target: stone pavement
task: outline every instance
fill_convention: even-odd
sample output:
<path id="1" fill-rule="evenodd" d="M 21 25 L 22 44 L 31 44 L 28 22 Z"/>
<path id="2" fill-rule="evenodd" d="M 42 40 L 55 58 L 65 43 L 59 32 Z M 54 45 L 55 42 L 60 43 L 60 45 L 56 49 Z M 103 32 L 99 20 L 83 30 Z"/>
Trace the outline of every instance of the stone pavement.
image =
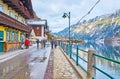
<path id="1" fill-rule="evenodd" d="M 54 79 L 80 79 L 78 75 L 75 70 L 74 70 L 72 66 L 68 61 L 61 50 L 60 49 L 58 46 L 55 50 L 54 48 L 54 69 L 53 73 L 54 77 L 53 75 Z"/>
<path id="2" fill-rule="evenodd" d="M 54 57 L 54 53 L 52 49 L 51 51 L 50 58 L 49 59 L 47 67 L 46 72 L 44 76 L 44 79 L 53 79 L 53 67 Z"/>
<path id="3" fill-rule="evenodd" d="M 72 66 L 68 61 L 61 50 L 60 49 L 58 46 L 56 49 L 53 49 L 53 53 L 52 51 L 50 57 L 46 72 L 44 79 L 81 79 L 73 68 Z"/>

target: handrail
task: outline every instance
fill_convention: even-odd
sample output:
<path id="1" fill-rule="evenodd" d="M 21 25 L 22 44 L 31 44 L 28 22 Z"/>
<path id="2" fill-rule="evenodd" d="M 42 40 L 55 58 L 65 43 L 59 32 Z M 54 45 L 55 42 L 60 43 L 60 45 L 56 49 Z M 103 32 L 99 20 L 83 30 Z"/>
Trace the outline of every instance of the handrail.
<path id="1" fill-rule="evenodd" d="M 86 53 L 88 52 L 82 49 L 78 48 L 78 50 L 82 51 Z M 76 47 L 72 47 L 75 48 L 76 50 Z"/>
<path id="2" fill-rule="evenodd" d="M 85 70 L 80 64 L 77 65 L 83 69 L 81 70 L 84 70 L 87 74 L 87 70 Z"/>
<path id="3" fill-rule="evenodd" d="M 92 54 L 95 56 L 108 60 L 118 64 L 120 64 L 120 62 L 116 60 L 111 59 L 106 57 L 95 54 Z"/>
<path id="4" fill-rule="evenodd" d="M 80 59 L 87 63 L 89 62 L 80 56 L 78 56 Z"/>
<path id="5" fill-rule="evenodd" d="M 75 47 L 71 47 L 76 49 L 76 53 L 71 52 L 72 54 L 72 55 L 76 56 L 76 60 L 75 58 L 71 58 L 76 62 L 76 66 L 77 65 L 83 69 L 86 73 L 92 73 L 92 71 L 86 70 L 85 69 L 82 65 L 80 65 L 79 61 L 78 63 L 79 59 L 80 59 L 84 61 L 86 64 L 87 62 L 87 67 L 90 67 L 88 66 L 90 63 L 89 58 L 88 60 L 88 61 L 83 58 L 79 55 L 78 50 L 84 51 L 81 53 L 87 53 L 88 54 L 88 58 L 91 53 L 92 56 L 90 58 L 93 56 L 93 59 L 96 57 L 94 56 L 99 57 L 106 60 L 110 61 L 114 63 L 120 64 L 120 61 L 114 60 L 110 58 L 105 57 L 97 54 L 92 53 L 92 51 L 86 51 L 82 49 L 78 48 L 78 45 L 77 47 L 73 46 Z M 93 64 L 90 68 L 95 69 L 102 73 L 103 74 L 107 76 L 105 77 L 109 77 L 111 79 L 115 79 L 115 78 L 106 72 L 99 68 Z M 71 51 L 67 51 L 65 52 L 69 52 Z M 69 50 L 71 50 L 70 48 Z M 67 48 L 66 47 L 66 49 L 67 49 Z M 68 55 L 69 55 L 69 54 L 68 53 Z M 93 73 L 94 73 L 94 72 L 93 71 Z M 94 76 L 93 75 L 93 77 L 94 77 Z M 90 53 L 89 53 L 89 52 L 90 52 Z"/>
<path id="6" fill-rule="evenodd" d="M 95 66 L 92 67 L 96 69 L 107 76 L 112 79 L 116 79 L 115 78 L 111 76 L 107 73 Z"/>
<path id="7" fill-rule="evenodd" d="M 72 58 L 75 63 L 77 61 L 75 59 L 71 57 Z M 75 56 L 77 54 L 73 53 L 71 53 Z"/>
<path id="8" fill-rule="evenodd" d="M 78 50 L 82 51 L 86 53 L 88 53 L 88 52 L 84 50 L 79 48 Z"/>
<path id="9" fill-rule="evenodd" d="M 80 65 L 77 59 L 76 60 L 76 61 L 74 60 L 76 59 L 72 58 L 74 62 L 76 62 L 76 63 L 80 68 L 81 66 L 81 69 L 87 73 L 87 71 L 84 67 Z M 72 52 L 72 53 L 75 57 L 77 54 L 78 58 L 79 59 L 80 59 L 84 61 L 86 63 L 88 63 L 88 61 L 87 61 L 78 54 L 76 52 L 76 54 Z M 78 50 L 80 50 L 76 47 L 71 47 L 77 49 Z M 85 52 L 87 52 L 86 50 Z M 83 50 L 83 52 L 84 52 L 84 51 Z"/>

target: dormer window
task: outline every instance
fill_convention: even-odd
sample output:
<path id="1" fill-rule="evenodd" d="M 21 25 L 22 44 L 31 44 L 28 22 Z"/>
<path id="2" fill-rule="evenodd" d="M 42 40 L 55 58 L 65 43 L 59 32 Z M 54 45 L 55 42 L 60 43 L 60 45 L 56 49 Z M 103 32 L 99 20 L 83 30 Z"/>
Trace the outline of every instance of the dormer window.
<path id="1" fill-rule="evenodd" d="M 24 24 L 24 20 L 20 21 Z"/>
<path id="2" fill-rule="evenodd" d="M 37 31 L 39 28 L 40 27 L 37 27 Z"/>
<path id="3" fill-rule="evenodd" d="M 19 2 L 20 6 L 23 6 L 23 4 L 20 0 Z"/>
<path id="4" fill-rule="evenodd" d="M 3 12 L 4 12 L 4 8 L 3 5 L 0 4 L 0 11 Z"/>
<path id="5" fill-rule="evenodd" d="M 15 19 L 18 20 L 18 16 L 16 15 L 15 14 Z"/>
<path id="6" fill-rule="evenodd" d="M 13 12 L 11 11 L 9 11 L 9 16 L 13 17 Z"/>

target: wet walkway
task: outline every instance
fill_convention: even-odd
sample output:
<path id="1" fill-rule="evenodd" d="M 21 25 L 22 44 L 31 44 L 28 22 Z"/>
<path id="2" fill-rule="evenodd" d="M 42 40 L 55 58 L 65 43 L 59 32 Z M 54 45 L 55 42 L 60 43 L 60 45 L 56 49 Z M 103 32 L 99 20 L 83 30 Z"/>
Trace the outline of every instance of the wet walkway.
<path id="1" fill-rule="evenodd" d="M 30 49 L 17 51 L 13 53 L 3 54 L 5 55 L 5 57 L 1 55 L 1 61 L 9 57 L 7 56 L 10 54 L 10 56 L 12 55 L 16 55 L 12 58 L 9 59 L 15 59 L 13 60 L 17 62 L 15 58 L 17 55 L 17 57 L 21 57 L 21 55 L 26 59 L 28 58 L 26 65 L 27 64 L 28 64 L 28 68 L 24 68 L 24 70 L 27 69 L 29 69 L 29 72 L 27 71 L 29 75 L 29 77 L 27 78 L 22 78 L 25 79 L 80 79 L 76 72 L 73 68 L 71 64 L 68 61 L 63 53 L 60 49 L 59 46 L 55 49 L 51 50 L 51 46 L 50 45 L 45 48 L 39 49 L 38 50 L 36 46 L 31 47 Z M 19 70 L 21 71 L 17 71 L 21 73 L 22 74 L 17 75 L 17 74 L 11 77 L 11 78 L 15 79 L 19 77 L 21 79 L 22 79 L 21 77 L 23 72 L 27 72 L 25 71 Z M 10 73 L 14 72 L 11 69 Z M 23 59 L 18 59 L 18 61 L 20 61 Z M 26 62 L 24 61 L 21 64 Z M 9 66 L 9 65 L 7 65 L 5 66 Z M 24 55 L 21 54 L 26 54 Z M 4 79 L 3 77 L 2 79 Z M 10 66 L 11 67 L 11 64 Z"/>
<path id="2" fill-rule="evenodd" d="M 57 48 L 52 50 L 54 51 L 50 53 L 52 53 L 50 57 L 49 64 L 48 64 L 46 72 L 45 77 L 44 79 L 81 79 L 73 68 L 72 66 L 68 61 L 61 50 L 60 49 L 58 46 Z"/>
<path id="3" fill-rule="evenodd" d="M 18 50 L 5 53 L 0 55 L 0 70 L 1 76 L 0 74 L 0 79 L 44 79 L 44 75 L 46 71 L 47 66 L 50 54 L 51 48 L 50 46 L 45 47 L 47 48 L 44 48 L 40 49 L 42 48 L 37 49 L 36 45 L 34 46 L 33 46 L 28 49 Z"/>
<path id="4" fill-rule="evenodd" d="M 47 48 L 39 49 L 35 49 L 37 50 L 33 52 L 30 57 L 29 67 L 30 71 L 30 79 L 44 79 L 44 75 L 46 71 L 47 66 L 50 54 L 50 52 L 51 48 L 49 47 L 45 47 Z"/>

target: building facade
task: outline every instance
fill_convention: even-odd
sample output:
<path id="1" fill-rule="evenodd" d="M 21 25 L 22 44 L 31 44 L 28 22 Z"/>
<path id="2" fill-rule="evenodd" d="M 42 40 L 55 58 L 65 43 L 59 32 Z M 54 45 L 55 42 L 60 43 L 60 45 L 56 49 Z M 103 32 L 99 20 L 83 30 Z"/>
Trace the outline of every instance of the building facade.
<path id="1" fill-rule="evenodd" d="M 4 52 L 11 51 L 17 49 L 19 49 L 22 41 L 23 43 L 24 41 L 24 40 L 28 35 L 30 31 L 30 27 L 27 24 L 27 20 L 34 17 L 33 12 L 32 6 L 31 4 L 31 0 L 0 0 L 0 52 L 6 51 Z"/>
<path id="2" fill-rule="evenodd" d="M 47 39 L 47 36 L 48 32 L 46 32 L 47 28 L 46 30 L 46 25 L 40 24 L 30 24 L 31 28 L 30 37 L 31 41 L 33 41 L 33 42 L 37 40 L 35 39 L 39 39 L 40 41 L 44 39 Z"/>

